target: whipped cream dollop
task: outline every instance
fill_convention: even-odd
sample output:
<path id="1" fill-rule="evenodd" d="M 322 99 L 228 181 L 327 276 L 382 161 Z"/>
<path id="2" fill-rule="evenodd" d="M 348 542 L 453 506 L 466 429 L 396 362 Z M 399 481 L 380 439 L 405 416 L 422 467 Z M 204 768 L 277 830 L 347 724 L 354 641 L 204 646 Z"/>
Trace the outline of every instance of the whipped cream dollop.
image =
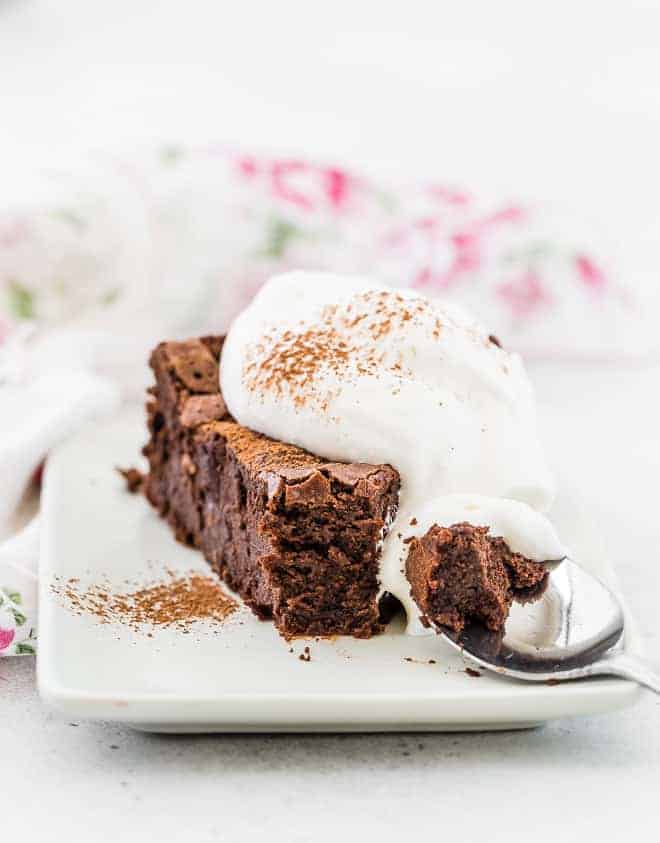
<path id="1" fill-rule="evenodd" d="M 369 279 L 325 273 L 293 272 L 272 278 L 230 327 L 221 358 L 221 388 L 228 409 L 238 422 L 270 437 L 292 443 L 330 460 L 392 465 L 401 475 L 399 506 L 383 545 L 380 574 L 381 588 L 394 594 L 404 604 L 410 622 L 418 617 L 403 570 L 407 553 L 406 537 L 423 535 L 433 524 L 448 526 L 463 521 L 490 528 L 491 535 L 503 537 L 513 551 L 539 562 L 561 558 L 565 552 L 544 512 L 553 501 L 553 482 L 538 438 L 533 392 L 519 356 L 504 350 L 463 311 L 429 300 L 411 290 L 388 288 Z"/>

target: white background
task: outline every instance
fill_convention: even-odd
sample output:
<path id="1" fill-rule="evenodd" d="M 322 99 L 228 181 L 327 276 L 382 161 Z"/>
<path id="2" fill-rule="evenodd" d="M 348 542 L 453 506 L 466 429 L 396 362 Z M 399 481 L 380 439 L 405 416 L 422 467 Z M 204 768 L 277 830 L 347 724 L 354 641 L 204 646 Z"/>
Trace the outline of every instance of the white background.
<path id="1" fill-rule="evenodd" d="M 653 2 L 342 2 L 169 2 L 0 0 L 0 188 L 37 164 L 69 160 L 91 148 L 179 140 L 231 140 L 263 148 L 317 155 L 379 170 L 427 174 L 491 191 L 556 200 L 579 215 L 597 219 L 625 256 L 631 282 L 658 275 L 660 229 L 660 4 Z M 656 840 L 660 770 L 660 702 L 649 696 L 634 710 L 584 721 L 564 721 L 532 733 L 469 736 L 213 737 L 198 739 L 143 737 L 117 727 L 71 723 L 43 709 L 34 692 L 30 660 L 0 661 L 0 840 L 72 841 L 317 839 L 358 834 L 380 840 L 446 835 L 455 840 Z M 620 571 L 621 581 L 654 657 L 660 649 L 656 628 L 658 603 L 660 430 L 659 369 L 571 368 L 544 366 L 534 370 L 549 448 L 583 487 Z"/>
<path id="2" fill-rule="evenodd" d="M 15 173 L 28 163 L 53 161 L 93 147 L 151 141 L 221 139 L 411 173 L 429 174 L 506 195 L 512 193 L 566 202 L 571 208 L 598 215 L 613 232 L 625 231 L 625 242 L 647 241 L 660 230 L 658 148 L 660 137 L 660 5 L 653 0 L 520 2 L 488 0 L 381 2 L 351 0 L 274 2 L 116 0 L 106 4 L 72 0 L 0 0 L 0 153 L 7 170 Z"/>

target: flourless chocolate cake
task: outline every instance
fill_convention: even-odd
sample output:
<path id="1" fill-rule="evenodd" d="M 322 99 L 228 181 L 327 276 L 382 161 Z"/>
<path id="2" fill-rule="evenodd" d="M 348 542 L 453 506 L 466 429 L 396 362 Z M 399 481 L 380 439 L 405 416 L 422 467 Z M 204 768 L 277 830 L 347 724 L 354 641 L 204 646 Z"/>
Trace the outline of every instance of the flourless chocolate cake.
<path id="1" fill-rule="evenodd" d="M 152 353 L 150 363 L 157 379 L 147 404 L 150 439 L 144 450 L 150 468 L 143 485 L 147 498 L 170 523 L 178 539 L 199 549 L 224 581 L 239 594 L 260 618 L 272 618 L 283 636 L 348 634 L 365 638 L 382 631 L 384 619 L 379 607 L 379 557 L 383 539 L 397 509 L 400 477 L 392 466 L 330 462 L 292 445 L 272 440 L 236 423 L 228 413 L 219 388 L 218 364 L 224 338 L 215 336 L 179 342 L 162 342 Z M 492 630 L 502 629 L 513 599 L 531 599 L 547 578 L 544 567 L 510 552 L 503 539 L 489 537 L 487 528 L 460 523 L 450 527 L 433 526 L 423 537 L 411 539 L 405 569 L 424 624 L 460 630 L 468 618 L 480 619 Z"/>
<path id="2" fill-rule="evenodd" d="M 150 360 L 156 379 L 147 408 L 151 438 L 144 450 L 151 468 L 145 482 L 146 497 L 171 524 L 178 539 L 199 548 L 216 571 L 242 597 L 260 618 L 272 618 L 283 636 L 345 634 L 366 638 L 382 629 L 378 603 L 378 560 L 382 538 L 398 502 L 399 476 L 387 465 L 343 464 L 329 462 L 289 445 L 269 439 L 233 422 L 219 392 L 218 361 L 222 346 L 221 337 L 207 337 L 195 340 L 159 344 Z"/>

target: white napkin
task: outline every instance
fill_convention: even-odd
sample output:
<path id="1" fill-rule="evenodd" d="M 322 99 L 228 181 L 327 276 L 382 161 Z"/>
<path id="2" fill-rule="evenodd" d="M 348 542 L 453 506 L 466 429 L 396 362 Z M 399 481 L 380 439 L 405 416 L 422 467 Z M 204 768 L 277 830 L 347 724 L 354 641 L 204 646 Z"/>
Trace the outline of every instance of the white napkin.
<path id="1" fill-rule="evenodd" d="M 36 578 L 38 550 L 38 515 L 16 532 L 22 503 L 30 485 L 49 451 L 88 421 L 113 411 L 119 405 L 119 387 L 109 379 L 94 373 L 85 361 L 90 358 L 90 343 L 87 337 L 66 336 L 54 337 L 32 347 L 28 341 L 4 349 L 0 355 L 0 376 L 3 380 L 0 390 L 0 476 L 3 480 L 0 504 L 0 651 L 4 654 L 32 652 L 35 638 Z"/>

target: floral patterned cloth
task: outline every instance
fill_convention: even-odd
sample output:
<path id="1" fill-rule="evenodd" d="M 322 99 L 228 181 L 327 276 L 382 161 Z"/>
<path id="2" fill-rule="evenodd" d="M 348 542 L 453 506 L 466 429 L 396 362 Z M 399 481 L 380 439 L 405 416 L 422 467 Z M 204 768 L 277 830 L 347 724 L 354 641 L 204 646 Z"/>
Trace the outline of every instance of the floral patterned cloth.
<path id="1" fill-rule="evenodd" d="M 218 146 L 195 150 L 172 146 L 132 157 L 102 156 L 70 172 L 39 174 L 37 193 L 4 198 L 0 213 L 0 409 L 43 405 L 40 390 L 73 368 L 88 368 L 68 393 L 78 397 L 67 406 L 54 408 L 57 424 L 50 419 L 12 449 L 0 450 L 0 475 L 16 477 L 15 488 L 0 509 L 0 536 L 10 537 L 0 548 L 0 654 L 32 652 L 35 644 L 35 546 L 26 549 L 11 532 L 10 517 L 21 492 L 50 447 L 92 413 L 112 407 L 107 376 L 121 384 L 129 380 L 145 344 L 167 335 L 223 330 L 269 275 L 291 267 L 367 273 L 388 283 L 466 304 L 504 344 L 532 356 L 610 358 L 650 349 L 634 296 L 619 279 L 615 265 L 589 232 L 580 235 L 580 221 L 534 203 L 489 200 L 441 182 L 385 183 L 361 173 L 299 159 L 255 155 Z M 95 380 L 104 366 L 94 359 L 103 337 L 106 380 Z"/>
<path id="2" fill-rule="evenodd" d="M 28 618 L 23 609 L 23 600 L 21 592 L 8 590 L 0 587 L 0 655 L 17 655 L 34 654 L 36 641 L 34 625 L 34 618 Z"/>
<path id="3" fill-rule="evenodd" d="M 0 546 L 0 655 L 21 655 L 34 653 L 36 644 L 36 586 L 37 582 L 36 567 L 38 548 L 38 519 Z"/>

